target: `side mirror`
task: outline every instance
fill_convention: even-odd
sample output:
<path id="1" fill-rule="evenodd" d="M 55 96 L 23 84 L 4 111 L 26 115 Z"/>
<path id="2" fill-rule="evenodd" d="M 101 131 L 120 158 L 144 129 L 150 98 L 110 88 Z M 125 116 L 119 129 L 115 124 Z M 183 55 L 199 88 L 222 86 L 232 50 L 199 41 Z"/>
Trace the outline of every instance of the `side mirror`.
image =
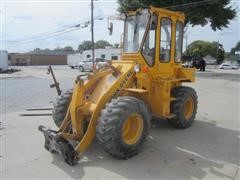
<path id="1" fill-rule="evenodd" d="M 109 35 L 112 35 L 113 31 L 113 24 L 114 23 L 110 22 L 108 27 L 109 33 Z"/>

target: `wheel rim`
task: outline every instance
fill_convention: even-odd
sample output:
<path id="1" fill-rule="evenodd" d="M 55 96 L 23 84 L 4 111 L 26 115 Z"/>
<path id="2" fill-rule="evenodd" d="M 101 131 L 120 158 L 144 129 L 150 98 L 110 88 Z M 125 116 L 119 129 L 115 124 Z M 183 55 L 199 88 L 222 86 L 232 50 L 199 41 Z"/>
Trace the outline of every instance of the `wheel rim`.
<path id="1" fill-rule="evenodd" d="M 188 97 L 185 103 L 184 108 L 184 115 L 185 119 L 189 120 L 192 116 L 193 115 L 194 107 L 194 102 L 192 97 Z"/>
<path id="2" fill-rule="evenodd" d="M 143 120 L 141 116 L 141 115 L 134 113 L 135 114 L 131 114 L 125 121 L 122 128 L 122 138 L 125 143 L 129 145 L 132 145 L 136 143 L 140 138 L 142 134 L 143 130 Z"/>

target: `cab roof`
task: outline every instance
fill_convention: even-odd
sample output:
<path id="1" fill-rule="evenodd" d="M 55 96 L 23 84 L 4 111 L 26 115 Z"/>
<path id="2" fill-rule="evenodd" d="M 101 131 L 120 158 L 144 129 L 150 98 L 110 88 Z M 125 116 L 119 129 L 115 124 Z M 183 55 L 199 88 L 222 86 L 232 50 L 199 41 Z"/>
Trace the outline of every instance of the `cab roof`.
<path id="1" fill-rule="evenodd" d="M 176 17 L 181 20 L 183 21 L 185 20 L 185 16 L 184 13 L 183 13 L 179 11 L 173 11 L 162 8 L 160 8 L 151 6 L 147 9 L 143 9 L 141 8 L 135 11 L 131 11 L 127 13 L 127 16 L 136 15 L 136 14 L 147 10 L 158 15 L 165 15 L 171 17 Z"/>

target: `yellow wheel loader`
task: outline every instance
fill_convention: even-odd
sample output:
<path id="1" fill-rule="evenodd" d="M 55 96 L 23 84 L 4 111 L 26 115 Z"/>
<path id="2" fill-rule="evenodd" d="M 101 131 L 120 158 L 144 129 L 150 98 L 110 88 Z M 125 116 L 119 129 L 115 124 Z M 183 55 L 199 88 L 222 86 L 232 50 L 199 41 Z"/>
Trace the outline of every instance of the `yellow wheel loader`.
<path id="1" fill-rule="evenodd" d="M 150 121 L 152 117 L 156 117 L 167 120 L 173 127 L 182 129 L 190 127 L 195 118 L 197 107 L 197 96 L 195 90 L 189 87 L 182 86 L 182 82 L 193 82 L 195 79 L 195 70 L 190 68 L 183 68 L 181 64 L 183 34 L 184 22 L 184 14 L 180 12 L 175 12 L 159 8 L 151 7 L 148 9 L 142 9 L 126 14 L 125 21 L 122 55 L 121 60 L 111 61 L 106 65 L 87 75 L 87 79 L 83 80 L 82 76 L 78 76 L 75 81 L 73 89 L 61 94 L 54 105 L 53 112 L 53 118 L 59 129 L 55 131 L 47 128 L 43 126 L 39 126 L 39 130 L 42 131 L 45 137 L 45 148 L 51 152 L 58 152 L 68 164 L 73 165 L 81 154 L 89 147 L 95 137 L 106 151 L 115 157 L 123 159 L 127 159 L 137 154 L 141 148 L 146 137 L 150 126 Z"/>

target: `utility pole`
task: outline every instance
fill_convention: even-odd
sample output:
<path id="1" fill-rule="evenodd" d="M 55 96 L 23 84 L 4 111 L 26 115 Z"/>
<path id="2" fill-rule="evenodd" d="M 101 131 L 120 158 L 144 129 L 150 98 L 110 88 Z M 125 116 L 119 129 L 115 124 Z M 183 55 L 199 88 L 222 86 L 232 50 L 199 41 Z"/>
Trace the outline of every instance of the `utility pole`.
<path id="1" fill-rule="evenodd" d="M 216 57 L 215 70 L 217 67 L 218 61 L 218 57 L 219 45 L 219 41 L 218 39 L 217 44 Z"/>
<path id="2" fill-rule="evenodd" d="M 218 57 L 219 45 L 219 41 L 218 39 L 217 44 L 216 57 L 216 62 L 218 62 Z"/>
<path id="3" fill-rule="evenodd" d="M 188 36 L 187 31 L 185 37 L 186 37 L 185 44 L 185 49 L 187 53 L 188 40 Z"/>
<path id="4" fill-rule="evenodd" d="M 94 0 L 91 0 L 91 34 L 92 48 L 92 67 L 94 73 L 95 70 L 95 56 L 94 41 Z"/>

